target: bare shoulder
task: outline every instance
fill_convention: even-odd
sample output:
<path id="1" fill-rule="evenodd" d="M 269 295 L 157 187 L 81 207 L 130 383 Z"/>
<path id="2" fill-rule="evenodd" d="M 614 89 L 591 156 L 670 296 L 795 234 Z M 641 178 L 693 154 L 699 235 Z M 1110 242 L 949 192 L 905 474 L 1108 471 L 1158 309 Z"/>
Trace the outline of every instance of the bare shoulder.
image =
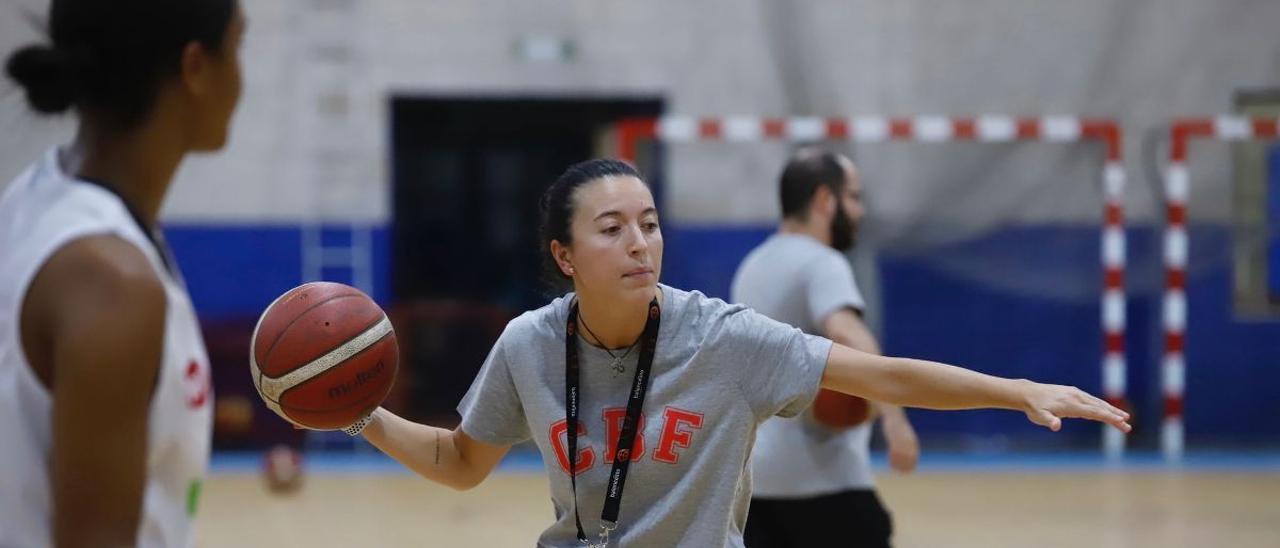
<path id="1" fill-rule="evenodd" d="M 59 309 L 66 307 L 78 313 L 84 313 L 97 306 L 120 306 L 115 311 L 120 312 L 129 309 L 147 309 L 164 303 L 164 289 L 163 284 L 148 258 L 137 246 L 115 235 L 91 235 L 73 240 L 53 254 L 40 271 L 32 286 L 32 291 L 48 291 Z"/>
<path id="2" fill-rule="evenodd" d="M 37 362 L 59 356 L 63 358 L 85 354 L 84 349 L 95 349 L 100 359 L 114 354 L 155 353 L 162 341 L 166 300 L 163 283 L 146 255 L 135 245 L 115 235 L 94 235 L 76 239 L 63 246 L 48 259 L 33 279 L 24 303 L 23 320 L 24 330 L 29 328 L 35 333 L 30 340 L 43 347 L 32 353 L 33 364 L 38 370 L 45 369 Z M 155 363 L 139 372 L 146 376 L 153 374 Z M 58 360 L 62 367 L 81 360 Z"/>

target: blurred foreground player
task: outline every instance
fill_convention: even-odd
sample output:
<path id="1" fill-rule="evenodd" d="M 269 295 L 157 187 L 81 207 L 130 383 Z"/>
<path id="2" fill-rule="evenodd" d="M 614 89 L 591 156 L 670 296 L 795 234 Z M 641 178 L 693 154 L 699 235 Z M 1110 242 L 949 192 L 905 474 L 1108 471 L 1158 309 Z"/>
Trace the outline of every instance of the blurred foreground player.
<path id="1" fill-rule="evenodd" d="M 745 535 L 748 548 L 803 546 L 889 546 L 893 522 L 875 492 L 868 447 L 872 429 L 867 401 L 823 389 L 810 409 L 795 418 L 774 417 L 760 425 L 751 459 L 754 489 Z M 807 147 L 793 154 L 779 179 L 783 220 L 778 230 L 744 259 L 734 278 L 730 298 L 772 318 L 867 353 L 880 354 L 880 347 L 862 320 L 863 300 L 844 252 L 852 247 L 863 212 L 861 183 L 855 165 L 845 156 Z M 878 411 L 894 469 L 906 473 L 914 470 L 919 450 L 916 435 L 901 407 L 874 401 L 869 405 Z"/>
<path id="2" fill-rule="evenodd" d="M 155 224 L 174 172 L 188 152 L 222 149 L 241 89 L 238 52 L 245 21 L 235 0 L 53 0 L 48 17 L 50 43 L 23 47 L 7 59 L 6 70 L 38 113 L 53 114 L 75 109 L 79 126 L 73 143 L 50 150 L 7 186 L 0 200 L 0 446 L 0 547 L 191 546 L 192 525 L 209 456 L 212 399 L 206 351 L 187 291 Z"/>

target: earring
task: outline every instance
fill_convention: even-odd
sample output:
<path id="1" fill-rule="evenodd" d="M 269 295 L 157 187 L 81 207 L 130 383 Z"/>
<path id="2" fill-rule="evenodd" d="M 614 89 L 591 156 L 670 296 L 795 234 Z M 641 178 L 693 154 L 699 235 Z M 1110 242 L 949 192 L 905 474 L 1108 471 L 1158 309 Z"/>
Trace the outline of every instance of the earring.
<path id="1" fill-rule="evenodd" d="M 566 270 L 568 270 L 568 274 L 571 276 L 575 274 L 575 269 L 572 267 L 570 267 Z"/>

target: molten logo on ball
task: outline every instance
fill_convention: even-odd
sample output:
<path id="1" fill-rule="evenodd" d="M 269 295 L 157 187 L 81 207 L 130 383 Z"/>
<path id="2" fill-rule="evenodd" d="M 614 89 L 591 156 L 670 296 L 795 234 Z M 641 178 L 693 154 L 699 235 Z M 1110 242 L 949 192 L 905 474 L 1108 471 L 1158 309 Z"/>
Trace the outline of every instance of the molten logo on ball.
<path id="1" fill-rule="evenodd" d="M 366 370 L 358 372 L 354 381 L 348 382 L 335 386 L 329 390 L 329 395 L 330 399 L 338 398 L 344 396 L 356 388 L 371 380 L 381 374 L 384 368 L 384 363 L 380 360 L 376 365 Z"/>

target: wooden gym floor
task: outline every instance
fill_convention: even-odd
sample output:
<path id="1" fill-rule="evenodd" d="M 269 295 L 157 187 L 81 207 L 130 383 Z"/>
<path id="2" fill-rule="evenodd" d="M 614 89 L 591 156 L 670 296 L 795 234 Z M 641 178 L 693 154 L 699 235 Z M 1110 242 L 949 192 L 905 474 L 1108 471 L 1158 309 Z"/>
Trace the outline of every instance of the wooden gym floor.
<path id="1" fill-rule="evenodd" d="M 923 464 L 921 471 L 907 477 L 880 472 L 878 478 L 881 495 L 895 516 L 896 547 L 1150 547 L 1171 548 L 1280 547 L 1280 459 L 1267 458 L 1247 466 L 1169 468 L 1162 465 L 1109 467 L 1104 464 L 969 467 Z M 204 489 L 198 521 L 198 547 L 391 547 L 412 546 L 487 547 L 530 546 L 552 517 L 545 479 L 536 466 L 515 467 L 495 474 L 474 491 L 458 493 L 390 467 L 364 471 L 310 470 L 300 491 L 287 496 L 268 494 L 253 466 L 215 468 Z"/>

